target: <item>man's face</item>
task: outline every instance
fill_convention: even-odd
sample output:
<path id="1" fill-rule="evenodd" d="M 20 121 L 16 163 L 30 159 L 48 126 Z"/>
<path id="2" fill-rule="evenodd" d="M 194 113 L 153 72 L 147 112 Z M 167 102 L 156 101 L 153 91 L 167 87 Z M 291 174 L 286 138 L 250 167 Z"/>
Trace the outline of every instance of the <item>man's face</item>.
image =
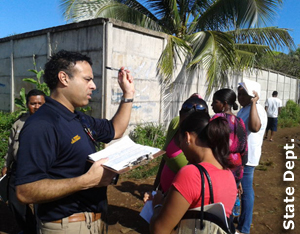
<path id="1" fill-rule="evenodd" d="M 248 95 L 248 94 L 244 88 L 243 87 L 239 87 L 238 90 L 238 101 L 240 104 L 240 105 L 244 107 L 250 104 L 251 100 L 252 97 Z"/>
<path id="2" fill-rule="evenodd" d="M 74 108 L 78 107 L 82 107 L 88 104 L 90 99 L 91 99 L 92 91 L 96 89 L 96 86 L 93 79 L 93 72 L 91 67 L 89 63 L 85 61 L 77 61 L 76 64 L 73 69 L 73 77 L 69 77 L 68 81 L 68 85 L 67 98 Z"/>
<path id="3" fill-rule="evenodd" d="M 28 101 L 27 106 L 29 110 L 30 115 L 34 114 L 45 102 L 45 99 L 43 95 L 36 95 L 38 96 L 33 96 L 29 97 Z"/>

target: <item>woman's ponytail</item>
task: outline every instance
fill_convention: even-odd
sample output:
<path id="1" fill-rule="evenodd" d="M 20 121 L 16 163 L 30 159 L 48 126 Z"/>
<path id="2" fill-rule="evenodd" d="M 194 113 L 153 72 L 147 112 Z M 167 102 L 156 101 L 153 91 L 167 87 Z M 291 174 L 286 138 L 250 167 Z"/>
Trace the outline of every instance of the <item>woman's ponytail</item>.
<path id="1" fill-rule="evenodd" d="M 229 144 L 230 130 L 229 125 L 227 119 L 222 117 L 218 117 L 210 121 L 207 127 L 207 144 L 212 150 L 214 155 L 217 160 L 223 167 L 223 168 L 227 168 L 231 167 L 228 157 L 230 152 L 229 148 Z"/>

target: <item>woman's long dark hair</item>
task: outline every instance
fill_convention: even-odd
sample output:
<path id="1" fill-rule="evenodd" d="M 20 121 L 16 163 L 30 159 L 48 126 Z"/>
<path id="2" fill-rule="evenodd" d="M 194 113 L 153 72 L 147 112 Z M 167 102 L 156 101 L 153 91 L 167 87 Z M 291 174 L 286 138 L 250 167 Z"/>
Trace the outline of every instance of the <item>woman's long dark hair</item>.
<path id="1" fill-rule="evenodd" d="M 184 119 L 180 126 L 180 133 L 183 137 L 185 132 L 195 132 L 198 138 L 201 142 L 206 144 L 212 151 L 217 161 L 221 164 L 224 169 L 232 167 L 230 162 L 228 158 L 230 152 L 229 149 L 229 139 L 230 131 L 227 119 L 220 117 L 214 119 L 210 121 L 210 117 L 208 113 L 202 112 L 194 112 Z"/>

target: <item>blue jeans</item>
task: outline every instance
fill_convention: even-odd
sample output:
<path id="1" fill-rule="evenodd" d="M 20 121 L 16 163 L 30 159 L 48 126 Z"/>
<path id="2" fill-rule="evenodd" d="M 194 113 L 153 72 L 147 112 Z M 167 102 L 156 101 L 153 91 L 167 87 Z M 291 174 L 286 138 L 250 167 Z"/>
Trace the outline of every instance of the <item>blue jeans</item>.
<path id="1" fill-rule="evenodd" d="M 240 232 L 245 233 L 250 233 L 250 227 L 252 222 L 252 218 L 254 202 L 253 178 L 255 167 L 251 166 L 250 166 L 245 166 L 244 169 L 244 173 L 243 177 L 241 181 L 243 190 L 243 193 L 241 197 L 241 214 L 239 218 L 239 222 L 237 228 Z"/>

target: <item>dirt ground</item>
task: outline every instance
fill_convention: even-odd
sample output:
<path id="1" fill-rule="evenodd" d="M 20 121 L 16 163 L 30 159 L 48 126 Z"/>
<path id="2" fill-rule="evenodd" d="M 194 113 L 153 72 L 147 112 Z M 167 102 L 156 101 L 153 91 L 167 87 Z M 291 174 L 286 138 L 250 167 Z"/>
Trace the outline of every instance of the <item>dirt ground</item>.
<path id="1" fill-rule="evenodd" d="M 300 233 L 300 221 L 299 217 L 300 205 L 300 171 L 299 166 L 300 156 L 297 160 L 286 159 L 286 155 L 291 156 L 293 151 L 295 157 L 300 155 L 300 127 L 294 128 L 279 129 L 274 138 L 274 142 L 264 141 L 262 152 L 261 164 L 257 169 L 254 174 L 255 203 L 253 215 L 253 224 L 251 230 L 251 234 L 278 234 L 287 233 L 296 234 Z M 109 208 L 107 220 L 109 234 L 138 234 L 136 233 L 148 234 L 148 223 L 141 218 L 139 214 L 143 206 L 142 198 L 145 191 L 150 191 L 155 177 L 151 177 L 141 180 L 130 180 L 126 179 L 121 176 L 117 185 L 108 187 L 108 196 Z M 4 233 L 15 234 L 19 231 L 7 207 L 2 203 L 0 203 L 0 234 Z M 295 226 L 293 231 L 290 224 L 289 230 L 284 230 L 283 225 L 284 220 L 288 224 L 294 222 Z M 283 148 L 286 144 L 291 145 L 291 139 L 294 139 L 294 148 L 288 151 Z M 294 174 L 294 181 L 284 181 L 283 177 L 285 172 L 289 179 L 292 173 Z M 294 187 L 294 195 L 287 195 L 285 190 L 289 187 Z M 296 168 L 287 170 L 287 167 L 293 167 L 293 161 Z M 284 202 L 285 197 L 288 197 L 289 203 Z"/>

